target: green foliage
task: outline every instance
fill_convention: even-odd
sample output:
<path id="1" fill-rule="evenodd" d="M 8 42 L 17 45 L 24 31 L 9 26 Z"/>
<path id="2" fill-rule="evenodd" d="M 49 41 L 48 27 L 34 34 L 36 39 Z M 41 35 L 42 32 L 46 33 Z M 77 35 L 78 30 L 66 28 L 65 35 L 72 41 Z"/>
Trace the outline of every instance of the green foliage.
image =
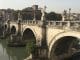
<path id="1" fill-rule="evenodd" d="M 27 41 L 27 42 L 26 46 L 30 53 L 31 51 L 33 54 L 35 47 L 35 42 L 33 41 Z"/>
<path id="2" fill-rule="evenodd" d="M 25 20 L 33 20 L 34 18 L 34 12 L 35 14 L 36 20 L 40 20 L 41 18 L 41 11 L 39 10 L 35 10 L 35 11 L 31 8 L 26 8 L 21 11 L 22 15 L 22 19 Z"/>
<path id="3" fill-rule="evenodd" d="M 61 14 L 58 14 L 54 12 L 49 12 L 51 13 L 46 13 L 46 18 L 47 20 L 51 20 L 55 21 L 58 20 L 58 21 L 62 20 L 62 18 Z"/>
<path id="4" fill-rule="evenodd" d="M 21 10 L 16 10 L 16 12 L 15 10 L 13 14 L 14 20 L 16 20 L 18 19 L 18 12 Z"/>
<path id="5" fill-rule="evenodd" d="M 41 20 L 42 13 L 41 10 L 35 10 L 34 12 L 33 8 L 29 7 L 27 8 L 25 8 L 21 10 L 10 10 L 12 9 L 5 10 L 10 13 L 11 13 L 13 18 L 15 19 L 13 20 L 17 20 L 18 18 L 18 14 L 20 11 L 22 19 L 23 20 L 33 20 L 34 18 L 34 14 L 35 12 L 35 16 L 36 20 Z M 58 20 L 56 21 L 62 20 L 62 18 L 61 14 L 55 13 L 56 12 L 51 12 L 49 13 L 45 12 L 46 14 L 45 18 L 46 16 L 46 20 L 47 20 L 51 21 L 50 20 L 54 21 Z"/>

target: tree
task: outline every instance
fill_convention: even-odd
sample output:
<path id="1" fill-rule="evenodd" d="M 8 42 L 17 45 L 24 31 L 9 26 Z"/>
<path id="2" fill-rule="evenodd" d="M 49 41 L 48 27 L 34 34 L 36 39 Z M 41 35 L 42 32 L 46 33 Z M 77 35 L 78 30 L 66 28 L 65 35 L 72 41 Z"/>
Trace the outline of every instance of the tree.
<path id="1" fill-rule="evenodd" d="M 62 20 L 62 18 L 61 14 L 58 14 L 54 12 L 49 12 L 51 13 L 46 13 L 46 18 L 47 20 L 51 20 L 55 21 L 58 20 L 56 21 Z"/>

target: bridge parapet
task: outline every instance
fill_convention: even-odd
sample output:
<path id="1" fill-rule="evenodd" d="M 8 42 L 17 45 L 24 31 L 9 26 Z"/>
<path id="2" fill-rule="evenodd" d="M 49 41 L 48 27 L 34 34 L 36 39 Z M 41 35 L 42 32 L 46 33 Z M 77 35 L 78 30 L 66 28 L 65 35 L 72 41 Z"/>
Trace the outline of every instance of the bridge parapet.
<path id="1" fill-rule="evenodd" d="M 72 30 L 78 30 L 76 31 L 80 30 L 79 27 L 80 29 L 80 21 L 48 21 L 46 22 L 47 24 L 46 25 L 50 27 L 57 28 L 65 29 Z"/>
<path id="2" fill-rule="evenodd" d="M 18 21 L 19 20 L 7 20 L 3 23 L 6 24 L 10 22 L 11 23 L 16 23 L 17 25 Z"/>
<path id="3" fill-rule="evenodd" d="M 80 21 L 45 21 L 45 25 L 48 27 L 50 27 L 60 29 L 72 30 L 79 31 L 80 29 Z M 23 24 L 32 25 L 37 25 L 42 26 L 43 22 L 44 21 L 38 20 L 34 21 L 36 20 L 23 20 L 19 23 Z M 16 23 L 16 24 L 20 21 L 16 20 L 12 20 L 9 22 Z"/>
<path id="4" fill-rule="evenodd" d="M 34 25 L 41 25 L 42 23 L 42 21 L 36 20 L 37 21 L 31 20 L 23 20 L 22 22 L 23 24 Z"/>

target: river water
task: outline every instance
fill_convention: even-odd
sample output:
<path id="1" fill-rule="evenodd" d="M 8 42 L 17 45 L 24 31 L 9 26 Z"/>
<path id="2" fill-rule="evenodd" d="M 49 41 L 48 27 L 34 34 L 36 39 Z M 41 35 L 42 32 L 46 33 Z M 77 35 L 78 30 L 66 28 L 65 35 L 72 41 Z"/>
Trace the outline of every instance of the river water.
<path id="1" fill-rule="evenodd" d="M 31 48 L 33 44 L 34 43 L 30 41 L 28 42 L 27 42 L 25 47 L 8 47 L 7 44 L 7 39 L 0 39 L 0 60 L 23 60 L 29 56 L 31 51 Z M 68 60 L 70 59 L 66 59 L 64 60 Z M 78 55 L 80 56 L 79 53 Z M 75 57 L 74 56 L 74 58 L 75 58 Z"/>
<path id="2" fill-rule="evenodd" d="M 23 60 L 27 57 L 29 56 L 30 52 L 29 48 L 27 46 L 25 47 L 8 47 L 7 44 L 7 40 L 5 39 L 6 40 L 1 39 L 3 40 L 0 39 L 0 60 Z"/>

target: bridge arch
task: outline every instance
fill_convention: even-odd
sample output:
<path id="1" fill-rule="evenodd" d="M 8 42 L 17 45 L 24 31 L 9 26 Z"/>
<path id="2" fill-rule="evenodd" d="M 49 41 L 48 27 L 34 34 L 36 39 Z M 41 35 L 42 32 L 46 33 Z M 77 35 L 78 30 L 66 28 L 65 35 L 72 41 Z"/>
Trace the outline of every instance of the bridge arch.
<path id="1" fill-rule="evenodd" d="M 78 42 L 79 44 L 80 37 L 80 33 L 78 32 L 66 32 L 61 34 L 60 34 L 55 37 L 49 47 L 49 58 L 51 59 L 55 58 L 55 60 L 57 60 L 57 58 L 61 55 L 63 54 L 63 55 L 67 53 L 68 56 L 69 51 L 72 52 L 70 51 L 72 47 L 73 49 L 73 46 L 77 44 Z M 58 57 L 57 57 L 57 56 L 58 56 Z"/>
<path id="2" fill-rule="evenodd" d="M 11 34 L 16 34 L 16 28 L 17 27 L 13 26 L 11 28 Z"/>
<path id="3" fill-rule="evenodd" d="M 22 39 L 25 43 L 26 47 L 26 49 L 28 53 L 27 55 L 30 55 L 30 53 L 36 53 L 34 52 L 33 52 L 36 45 L 36 37 L 33 31 L 34 30 L 29 29 L 31 28 L 26 28 L 23 33 Z"/>
<path id="4" fill-rule="evenodd" d="M 26 41 L 27 40 L 31 40 L 31 39 L 35 40 L 36 43 L 36 38 L 35 34 L 33 30 L 29 28 L 26 28 L 23 33 L 22 35 L 22 39 Z"/>

